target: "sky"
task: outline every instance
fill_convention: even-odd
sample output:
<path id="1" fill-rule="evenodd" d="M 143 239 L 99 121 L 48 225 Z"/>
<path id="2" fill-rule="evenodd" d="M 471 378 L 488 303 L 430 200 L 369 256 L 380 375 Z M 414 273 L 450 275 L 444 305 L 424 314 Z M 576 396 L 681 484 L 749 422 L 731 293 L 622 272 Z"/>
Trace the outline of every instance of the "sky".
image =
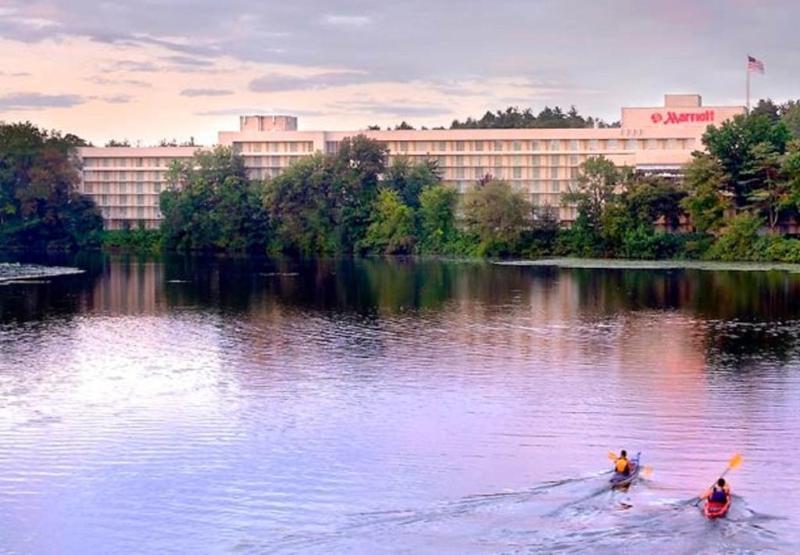
<path id="1" fill-rule="evenodd" d="M 800 3 L 795 0 L 411 0 L 395 1 L 317 0 L 103 0 L 0 0 L 0 121 L 30 121 L 42 127 L 75 133 L 99 145 L 111 138 L 151 144 L 163 138 L 214 143 L 218 130 L 236 130 L 240 113 L 297 114 L 300 129 L 360 130 L 370 124 L 448 125 L 453 120 L 515 105 L 539 110 L 546 105 L 576 106 L 581 113 L 617 121 L 621 106 L 658 106 L 667 92 L 700 93 L 708 105 L 745 104 L 745 62 L 748 53 L 764 61 L 766 74 L 752 77 L 752 97 L 800 98 L 796 61 L 800 58 L 800 36 L 794 27 L 800 18 Z"/>

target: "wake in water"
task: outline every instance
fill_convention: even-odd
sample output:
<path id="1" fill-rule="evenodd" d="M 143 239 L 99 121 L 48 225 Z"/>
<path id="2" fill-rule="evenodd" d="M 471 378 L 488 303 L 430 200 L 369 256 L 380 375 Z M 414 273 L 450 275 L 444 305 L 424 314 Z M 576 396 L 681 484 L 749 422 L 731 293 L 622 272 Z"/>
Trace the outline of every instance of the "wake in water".
<path id="1" fill-rule="evenodd" d="M 658 549 L 663 553 L 743 553 L 785 552 L 786 548 L 766 526 L 776 518 L 751 511 L 743 498 L 736 496 L 727 518 L 711 521 L 704 518 L 693 500 L 679 500 L 662 497 L 665 490 L 653 481 L 640 478 L 626 491 L 612 489 L 608 483 L 610 472 L 546 483 L 525 490 L 475 495 L 427 508 L 380 511 L 350 515 L 344 524 L 328 534 L 307 536 L 293 535 L 269 547 L 277 552 L 431 553 L 568 553 L 621 552 Z"/>

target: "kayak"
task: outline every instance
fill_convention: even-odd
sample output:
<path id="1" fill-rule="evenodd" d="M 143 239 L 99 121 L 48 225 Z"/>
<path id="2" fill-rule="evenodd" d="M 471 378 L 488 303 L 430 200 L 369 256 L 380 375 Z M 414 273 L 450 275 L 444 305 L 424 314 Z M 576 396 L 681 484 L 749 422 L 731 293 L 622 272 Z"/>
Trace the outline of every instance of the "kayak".
<path id="1" fill-rule="evenodd" d="M 731 505 L 731 497 L 729 496 L 728 500 L 724 502 L 718 502 L 706 501 L 703 510 L 704 515 L 709 519 L 713 519 L 725 517 Z"/>
<path id="2" fill-rule="evenodd" d="M 628 486 L 632 483 L 639 474 L 640 468 L 640 459 L 641 453 L 637 453 L 637 456 L 629 460 L 630 472 L 627 474 L 614 472 L 614 474 L 609 481 L 611 484 L 612 488 L 616 488 Z"/>

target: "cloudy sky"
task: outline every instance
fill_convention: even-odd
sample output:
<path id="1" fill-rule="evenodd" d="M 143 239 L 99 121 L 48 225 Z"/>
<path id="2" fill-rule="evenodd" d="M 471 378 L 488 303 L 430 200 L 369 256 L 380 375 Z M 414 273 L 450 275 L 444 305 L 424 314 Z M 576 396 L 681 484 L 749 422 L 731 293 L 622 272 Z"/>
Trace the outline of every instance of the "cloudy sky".
<path id="1" fill-rule="evenodd" d="M 46 127 L 71 131 L 99 144 L 112 137 L 151 142 L 163 138 L 196 138 L 204 143 L 213 142 L 219 129 L 236 129 L 240 112 L 298 114 L 301 129 L 354 129 L 373 123 L 389 125 L 404 119 L 415 125 L 447 125 L 453 119 L 507 106 L 576 105 L 580 111 L 615 121 L 621 105 L 655 105 L 665 92 L 699 92 L 709 104 L 744 104 L 745 57 L 749 53 L 765 61 L 766 75 L 753 77 L 753 97 L 799 98 L 800 37 L 795 28 L 800 16 L 800 2 L 760 0 L 412 0 L 394 1 L 316 0 L 0 0 L 0 121 L 29 120 Z"/>

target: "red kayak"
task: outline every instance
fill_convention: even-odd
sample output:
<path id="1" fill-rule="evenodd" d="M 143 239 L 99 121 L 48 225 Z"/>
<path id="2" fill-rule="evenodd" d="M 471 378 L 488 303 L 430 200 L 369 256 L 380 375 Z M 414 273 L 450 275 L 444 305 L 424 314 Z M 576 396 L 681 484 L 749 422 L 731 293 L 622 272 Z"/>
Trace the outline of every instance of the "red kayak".
<path id="1" fill-rule="evenodd" d="M 731 499 L 730 496 L 726 502 L 718 502 L 706 501 L 703 510 L 704 515 L 709 519 L 723 518 L 727 513 L 731 504 Z"/>

